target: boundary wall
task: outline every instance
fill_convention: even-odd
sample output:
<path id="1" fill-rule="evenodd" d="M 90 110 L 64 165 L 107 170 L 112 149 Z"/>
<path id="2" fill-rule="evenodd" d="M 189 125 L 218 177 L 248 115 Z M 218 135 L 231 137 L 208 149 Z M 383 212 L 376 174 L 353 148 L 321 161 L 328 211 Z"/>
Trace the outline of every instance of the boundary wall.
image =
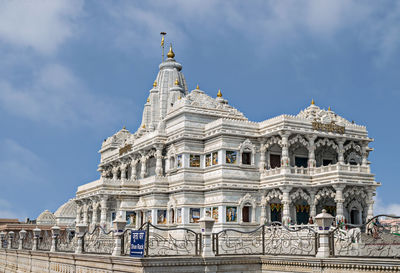
<path id="1" fill-rule="evenodd" d="M 118 257 L 107 255 L 101 255 L 62 253 L 55 253 L 39 251 L 0 249 L 0 273 L 16 273 L 24 272 L 47 273 L 128 273 L 137 272 L 156 273 L 172 272 L 176 273 L 223 272 L 277 273 L 298 272 L 314 272 L 329 273 L 350 272 L 354 273 L 361 272 L 400 272 L 400 259 L 353 258 L 329 258 L 321 259 L 314 257 L 276 256 L 234 256 L 202 257 L 166 257 L 134 258 L 123 256 Z"/>

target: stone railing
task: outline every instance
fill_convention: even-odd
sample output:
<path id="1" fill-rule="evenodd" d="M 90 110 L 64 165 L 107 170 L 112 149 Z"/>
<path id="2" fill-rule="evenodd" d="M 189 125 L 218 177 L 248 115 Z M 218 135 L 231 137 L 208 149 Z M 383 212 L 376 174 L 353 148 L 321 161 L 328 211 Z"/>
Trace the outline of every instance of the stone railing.
<path id="1" fill-rule="evenodd" d="M 370 173 L 370 166 L 354 165 L 337 163 L 335 164 L 311 168 L 306 168 L 302 167 L 292 166 L 286 168 L 282 167 L 264 170 L 263 175 L 266 176 L 270 176 L 284 174 L 312 175 L 326 173 L 330 172 L 339 171 L 359 173 Z"/>

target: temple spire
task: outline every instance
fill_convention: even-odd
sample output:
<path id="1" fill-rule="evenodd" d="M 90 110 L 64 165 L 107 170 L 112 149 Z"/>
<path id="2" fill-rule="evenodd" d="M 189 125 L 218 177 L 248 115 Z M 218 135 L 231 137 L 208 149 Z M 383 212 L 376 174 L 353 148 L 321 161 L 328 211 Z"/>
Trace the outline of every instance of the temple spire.
<path id="1" fill-rule="evenodd" d="M 222 97 L 222 94 L 220 89 L 219 88 L 217 95 L 217 97 Z"/>
<path id="2" fill-rule="evenodd" d="M 311 105 L 315 105 L 315 103 L 314 99 L 312 99 L 311 104 Z"/>

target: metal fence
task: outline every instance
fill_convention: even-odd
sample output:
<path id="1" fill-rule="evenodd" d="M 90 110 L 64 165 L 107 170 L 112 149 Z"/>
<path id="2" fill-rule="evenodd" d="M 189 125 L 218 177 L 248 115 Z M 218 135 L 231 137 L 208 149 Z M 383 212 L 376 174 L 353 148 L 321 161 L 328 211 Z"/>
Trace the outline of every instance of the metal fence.
<path id="1" fill-rule="evenodd" d="M 318 248 L 318 233 L 313 229 L 307 226 L 293 229 L 285 226 L 278 222 L 274 222 L 270 225 L 262 225 L 251 231 L 244 231 L 233 229 L 226 229 L 212 235 L 212 245 L 215 255 L 290 255 L 315 256 Z"/>
<path id="2" fill-rule="evenodd" d="M 101 226 L 96 226 L 91 232 L 87 231 L 83 237 L 83 252 L 87 253 L 98 254 L 112 254 L 113 250 L 115 246 L 115 239 L 114 231 L 111 230 L 109 231 L 104 230 Z"/>
<path id="3" fill-rule="evenodd" d="M 328 253 L 332 257 L 365 257 L 400 258 L 400 229 L 399 220 L 395 225 L 393 221 L 400 218 L 400 216 L 378 215 L 361 225 L 343 224 L 335 227 L 331 227 L 329 233 L 324 229 L 317 230 L 316 226 L 285 226 L 278 222 L 274 222 L 268 225 L 262 225 L 250 231 L 246 231 L 235 229 L 227 229 L 214 233 L 209 232 L 203 234 L 190 229 L 177 227 L 171 228 L 155 226 L 148 222 L 143 224 L 139 229 L 146 231 L 144 250 L 144 257 L 167 256 L 198 256 L 212 252 L 216 255 L 281 255 L 314 256 L 323 253 Z M 28 231 L 11 231 L 7 233 L 1 232 L 1 248 L 65 252 L 86 253 L 109 255 L 130 255 L 132 229 L 122 229 L 118 231 L 107 231 L 96 225 L 91 231 L 77 227 L 77 232 L 71 228 L 61 230 L 57 227 L 53 227 L 51 231 L 36 229 Z M 322 245 L 319 254 L 318 250 L 320 240 Z M 326 248 L 329 240 L 329 249 Z"/>
<path id="4" fill-rule="evenodd" d="M 190 229 L 186 228 L 162 228 L 155 226 L 149 222 L 146 222 L 141 228 L 142 230 L 146 229 L 145 252 L 145 256 L 197 256 L 201 255 L 202 241 L 202 235 Z"/>
<path id="5" fill-rule="evenodd" d="M 330 231 L 329 235 L 330 255 L 336 257 L 377 257 L 400 258 L 400 235 L 398 225 L 390 225 L 383 222 L 392 219 L 400 219 L 400 216 L 382 215 L 377 215 L 362 225 L 342 224 Z M 387 218 L 382 221 L 383 217 Z"/>

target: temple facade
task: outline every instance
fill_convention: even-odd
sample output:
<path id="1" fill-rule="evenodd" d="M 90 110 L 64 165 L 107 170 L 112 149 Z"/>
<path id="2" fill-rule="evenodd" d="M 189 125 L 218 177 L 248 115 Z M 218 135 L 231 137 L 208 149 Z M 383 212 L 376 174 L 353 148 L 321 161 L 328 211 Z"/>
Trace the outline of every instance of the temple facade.
<path id="1" fill-rule="evenodd" d="M 336 217 L 337 221 L 345 221 L 359 225 L 373 216 L 373 199 L 378 183 L 370 171 L 369 152 L 373 150 L 368 146 L 371 141 L 365 126 L 358 125 L 343 118 L 330 109 L 321 109 L 314 102 L 296 115 L 282 115 L 259 122 L 251 122 L 239 111 L 230 105 L 219 90 L 213 98 L 197 87 L 189 92 L 181 66 L 176 60 L 171 47 L 167 57 L 159 66 L 159 70 L 144 107 L 141 126 L 133 133 L 124 128 L 105 140 L 100 149 L 99 179 L 78 187 L 75 199 L 75 223 L 98 224 L 108 228 L 117 215 L 124 217 L 131 228 L 137 228 L 147 221 L 160 226 L 178 226 L 199 229 L 198 220 L 205 215 L 215 219 L 215 229 L 253 227 L 262 223 L 278 221 L 287 224 L 308 224 L 323 208 Z"/>

